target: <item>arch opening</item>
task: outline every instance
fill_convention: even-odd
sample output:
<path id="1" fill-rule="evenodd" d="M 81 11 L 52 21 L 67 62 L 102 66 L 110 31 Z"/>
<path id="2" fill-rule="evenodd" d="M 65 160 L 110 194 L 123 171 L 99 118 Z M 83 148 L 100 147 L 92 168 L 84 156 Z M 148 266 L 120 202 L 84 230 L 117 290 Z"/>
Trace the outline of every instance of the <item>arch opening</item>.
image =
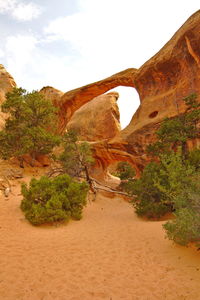
<path id="1" fill-rule="evenodd" d="M 109 91 L 110 92 L 115 91 L 119 93 L 119 97 L 118 101 L 117 101 L 120 113 L 120 119 L 121 129 L 123 129 L 127 126 L 128 126 L 133 116 L 140 104 L 140 101 L 139 96 L 136 90 L 133 88 L 131 87 L 119 86 Z"/>

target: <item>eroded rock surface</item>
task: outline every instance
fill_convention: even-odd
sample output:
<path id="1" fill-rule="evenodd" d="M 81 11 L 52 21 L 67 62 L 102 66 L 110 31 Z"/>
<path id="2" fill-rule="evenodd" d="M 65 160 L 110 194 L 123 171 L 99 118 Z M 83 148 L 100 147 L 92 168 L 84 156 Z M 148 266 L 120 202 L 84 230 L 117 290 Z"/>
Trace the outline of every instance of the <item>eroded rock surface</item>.
<path id="1" fill-rule="evenodd" d="M 185 111 L 185 106 L 182 98 L 194 93 L 198 94 L 198 99 L 200 102 L 200 16 L 200 11 L 197 12 L 191 16 L 160 51 L 137 70 L 133 68 L 125 70 L 105 79 L 71 91 L 57 97 L 56 105 L 59 107 L 59 128 L 60 132 L 64 132 L 67 124 L 73 115 L 80 107 L 94 98 L 104 93 L 117 86 L 128 86 L 136 89 L 140 97 L 141 104 L 128 126 L 123 130 L 117 133 L 115 137 L 107 141 L 97 142 L 93 143 L 93 148 L 94 154 L 97 160 L 96 172 L 100 174 L 102 170 L 106 170 L 107 166 L 114 161 L 127 160 L 135 166 L 137 172 L 139 172 L 149 160 L 145 153 L 146 146 L 155 139 L 155 132 L 163 118 L 168 117 L 173 117 Z"/>
<path id="2" fill-rule="evenodd" d="M 103 80 L 96 82 L 90 84 L 67 92 L 59 99 L 58 108 L 59 106 L 59 131 L 64 132 L 68 123 L 75 111 L 77 111 L 81 106 L 90 101 L 94 98 L 105 93 L 110 90 L 118 86 L 130 86 L 134 87 L 133 79 L 137 69 L 131 68 L 115 74 Z"/>
<path id="3" fill-rule="evenodd" d="M 51 100 L 54 105 L 57 106 L 59 105 L 61 97 L 62 97 L 64 93 L 61 91 L 52 87 L 48 86 L 44 87 L 40 90 L 40 93 L 44 95 L 45 98 Z"/>
<path id="4" fill-rule="evenodd" d="M 120 116 L 117 101 L 119 94 L 114 92 L 99 96 L 93 99 L 89 102 L 84 105 L 75 112 L 72 117 L 67 126 L 68 129 L 72 129 L 77 131 L 81 140 L 94 141 L 99 141 L 112 138 L 121 130 L 120 121 L 119 122 Z"/>
<path id="5" fill-rule="evenodd" d="M 192 93 L 198 94 L 198 101 L 200 101 L 200 11 L 198 11 L 189 18 L 183 26 L 179 29 L 168 43 L 154 56 L 141 67 L 134 75 L 133 79 L 134 85 L 139 94 L 141 103 L 137 111 L 134 115 L 129 125 L 111 140 L 107 142 L 103 142 L 96 144 L 94 149 L 98 162 L 102 169 L 106 169 L 107 165 L 116 160 L 128 160 L 133 164 L 138 172 L 139 172 L 149 160 L 145 153 L 146 146 L 155 139 L 155 132 L 163 118 L 168 117 L 173 117 L 184 112 L 186 108 L 182 99 Z M 199 143 L 199 141 L 194 141 L 194 143 Z"/>
<path id="6" fill-rule="evenodd" d="M 5 94 L 11 90 L 12 90 L 13 87 L 16 87 L 16 84 L 13 78 L 6 70 L 2 64 L 0 64 L 0 102 L 1 104 L 3 100 L 4 101 Z"/>
<path id="7" fill-rule="evenodd" d="M 16 87 L 16 84 L 13 78 L 6 70 L 2 64 L 0 64 L 0 105 L 2 104 L 5 99 L 5 96 L 7 92 L 11 91 L 13 87 Z M 6 116 L 6 114 L 2 113 L 0 109 L 0 129 L 2 129 L 4 125 Z"/>
<path id="8" fill-rule="evenodd" d="M 82 106 L 96 97 L 118 86 L 128 86 L 136 89 L 140 97 L 141 104 L 128 126 L 123 130 L 117 133 L 114 138 L 92 143 L 94 154 L 97 160 L 95 171 L 98 176 L 106 171 L 108 165 L 115 161 L 125 160 L 131 162 L 139 173 L 144 166 L 149 160 L 145 153 L 146 146 L 155 139 L 155 132 L 163 118 L 168 117 L 172 117 L 184 112 L 186 108 L 182 98 L 194 93 L 198 94 L 198 102 L 200 99 L 200 11 L 196 11 L 175 34 L 167 44 L 154 56 L 138 69 L 130 68 L 105 79 L 76 89 L 63 94 L 63 93 L 48 86 L 41 91 L 59 108 L 59 131 L 64 132 L 73 114 Z M 0 78 L 6 78 L 5 72 L 0 67 Z M 7 81 L 5 81 L 3 90 L 7 89 Z M 90 140 L 88 133 L 84 133 L 87 137 Z M 11 85 L 14 84 L 11 77 Z M 0 94 L 2 89 L 0 84 Z"/>

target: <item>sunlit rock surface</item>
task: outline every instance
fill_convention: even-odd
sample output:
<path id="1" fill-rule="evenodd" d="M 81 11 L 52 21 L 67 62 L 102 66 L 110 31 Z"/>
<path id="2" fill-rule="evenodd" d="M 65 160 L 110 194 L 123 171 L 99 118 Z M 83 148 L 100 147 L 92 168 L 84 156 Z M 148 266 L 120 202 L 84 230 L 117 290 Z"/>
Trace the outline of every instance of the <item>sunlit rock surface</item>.
<path id="1" fill-rule="evenodd" d="M 14 86 L 15 88 L 16 86 L 16 84 L 13 78 L 6 70 L 2 64 L 0 64 L 0 105 L 5 101 L 5 97 L 6 93 L 12 90 Z M 2 129 L 4 125 L 6 116 L 6 114 L 2 113 L 0 109 L 0 129 Z"/>
<path id="2" fill-rule="evenodd" d="M 112 138 L 119 132 L 121 128 L 120 123 L 120 116 L 117 101 L 119 94 L 115 92 L 95 97 L 94 99 L 84 105 L 75 112 L 72 117 L 67 126 L 68 129 L 72 129 L 77 131 L 80 139 L 90 141 L 99 141 Z"/>
<path id="3" fill-rule="evenodd" d="M 78 125 L 81 129 L 81 134 L 89 141 L 93 141 L 92 135 L 96 135 L 99 141 L 92 142 L 93 153 L 96 159 L 96 168 L 93 168 L 95 174 L 100 176 L 103 171 L 106 175 L 107 166 L 113 162 L 123 160 L 131 162 L 138 173 L 143 169 L 144 165 L 148 162 L 148 158 L 145 153 L 146 146 L 151 142 L 155 140 L 155 132 L 163 118 L 168 117 L 174 117 L 179 114 L 184 112 L 186 108 L 182 99 L 192 93 L 196 93 L 200 102 L 200 15 L 200 11 L 197 12 L 191 16 L 160 51 L 138 69 L 131 68 L 118 73 L 97 82 L 63 93 L 51 87 L 45 87 L 41 91 L 47 98 L 51 99 L 54 105 L 58 107 L 58 129 L 60 133 L 64 133 L 68 125 L 73 127 Z M 128 86 L 136 89 L 140 98 L 140 105 L 133 117 L 129 125 L 121 132 L 118 128 L 114 137 L 110 137 L 108 128 L 107 136 L 102 125 L 98 127 L 88 125 L 94 121 L 94 113 L 88 113 L 88 118 L 85 122 L 86 126 L 80 125 L 83 120 L 81 122 L 81 112 L 88 110 L 81 106 L 89 102 L 85 107 L 94 107 L 94 110 L 101 106 L 102 94 L 118 86 Z M 6 93 L 15 83 L 13 79 L 0 64 L 0 101 Z M 105 122 L 107 125 L 111 121 L 112 115 L 110 120 Z M 197 143 L 200 141 L 193 141 L 192 144 Z M 72 117 L 75 112 L 77 116 Z M 100 120 L 103 122 L 103 115 Z M 91 132 L 94 129 L 95 134 Z M 102 107 L 102 115 L 104 111 Z"/>

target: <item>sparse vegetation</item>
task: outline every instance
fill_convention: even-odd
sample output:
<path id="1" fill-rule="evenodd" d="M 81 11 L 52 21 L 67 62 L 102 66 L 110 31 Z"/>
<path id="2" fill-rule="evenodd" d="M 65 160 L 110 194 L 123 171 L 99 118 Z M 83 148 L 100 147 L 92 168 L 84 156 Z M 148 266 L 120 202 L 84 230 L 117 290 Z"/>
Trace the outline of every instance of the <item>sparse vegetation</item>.
<path id="1" fill-rule="evenodd" d="M 196 100 L 196 94 L 192 95 L 184 99 L 187 107 L 185 113 L 171 119 L 165 119 L 157 132 L 157 141 L 148 147 L 147 151 L 157 162 L 153 161 L 146 166 L 139 179 L 134 179 L 135 171 L 127 162 L 120 162 L 117 167 L 117 174 L 123 181 L 122 187 L 132 198 L 132 202 L 138 215 L 150 218 L 159 218 L 168 212 L 174 212 L 175 218 L 164 225 L 168 238 L 182 245 L 186 245 L 190 242 L 200 242 L 200 202 L 199 198 L 200 192 L 199 180 L 200 174 L 200 149 L 195 149 L 191 151 L 187 148 L 187 140 L 199 137 L 199 132 L 197 124 L 200 120 L 200 105 Z M 64 149 L 63 153 L 57 158 L 60 165 L 60 175 L 51 179 L 44 176 L 37 180 L 32 178 L 29 187 L 23 183 L 22 188 L 23 199 L 20 206 L 26 217 L 32 224 L 36 225 L 81 218 L 83 208 L 86 203 L 86 197 L 89 187 L 92 189 L 92 180 L 89 174 L 89 170 L 94 161 L 89 143 L 79 142 L 76 132 L 70 131 L 62 137 Z M 9 114 L 5 127 L 0 133 L 0 156 L 5 159 L 15 156 L 19 158 L 23 167 L 23 155 L 27 153 L 31 155 L 34 164 L 35 154 L 49 154 L 54 147 L 62 141 L 55 133 L 55 108 L 37 92 L 28 93 L 22 89 L 14 89 L 13 92 L 7 94 L 7 98 L 1 110 Z M 81 179 L 89 182 L 76 182 Z"/>
<path id="2" fill-rule="evenodd" d="M 156 158 L 157 162 L 152 162 L 145 167 L 140 179 L 129 181 L 124 187 L 127 192 L 132 196 L 132 202 L 138 216 L 146 216 L 149 218 L 158 218 L 169 212 L 173 212 L 175 217 L 174 219 L 167 222 L 164 226 L 168 238 L 182 245 L 186 245 L 190 242 L 200 242 L 200 189 L 199 185 L 200 151 L 198 148 L 191 151 L 187 148 L 187 140 L 199 137 L 199 130 L 197 124 L 200 120 L 200 105 L 196 100 L 197 96 L 193 94 L 183 99 L 187 107 L 185 112 L 172 119 L 165 119 L 157 132 L 157 141 L 153 144 L 149 145 L 147 149 L 148 153 L 154 158 Z"/>

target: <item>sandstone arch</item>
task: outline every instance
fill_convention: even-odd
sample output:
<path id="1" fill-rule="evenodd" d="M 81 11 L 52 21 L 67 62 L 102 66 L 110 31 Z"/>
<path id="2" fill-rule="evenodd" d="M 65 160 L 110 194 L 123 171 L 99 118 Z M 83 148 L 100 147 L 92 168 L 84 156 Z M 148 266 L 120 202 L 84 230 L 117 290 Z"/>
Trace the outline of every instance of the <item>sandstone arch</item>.
<path id="1" fill-rule="evenodd" d="M 135 88 L 139 94 L 141 103 L 128 126 L 113 138 L 109 140 L 93 144 L 94 154 L 101 169 L 105 170 L 109 163 L 118 160 L 120 161 L 125 160 L 130 161 L 139 172 L 148 161 L 148 158 L 145 153 L 146 146 L 155 139 L 155 132 L 163 118 L 168 117 L 174 117 L 179 113 L 184 112 L 185 108 L 182 98 L 194 92 L 199 95 L 198 99 L 200 102 L 200 9 L 189 18 L 164 47 L 141 67 L 137 70 L 132 68 L 125 70 L 105 79 L 68 92 L 62 95 L 56 104 L 59 108 L 60 128 L 60 132 L 64 131 L 67 123 L 70 119 L 73 113 L 81 106 L 95 97 L 117 86 L 130 86 Z"/>
<path id="2" fill-rule="evenodd" d="M 127 86 L 134 87 L 134 79 L 137 69 L 131 68 L 115 74 L 107 78 L 97 82 L 75 89 L 67 92 L 62 96 L 57 104 L 59 106 L 60 132 L 63 132 L 66 128 L 67 124 L 74 112 L 78 109 L 84 104 L 88 102 L 94 98 L 118 86 Z"/>
<path id="3" fill-rule="evenodd" d="M 65 128 L 73 113 L 84 104 L 90 101 L 95 97 L 104 93 L 117 86 L 127 86 L 134 87 L 139 94 L 141 103 L 128 126 L 123 130 L 116 134 L 114 138 L 101 142 L 93 144 L 94 154 L 97 159 L 97 163 L 105 170 L 108 164 L 117 160 L 127 160 L 131 162 L 139 172 L 148 161 L 148 158 L 145 153 L 146 146 L 155 139 L 155 131 L 164 117 L 173 117 L 185 111 L 185 107 L 182 98 L 194 92 L 198 95 L 198 101 L 200 101 L 200 9 L 194 14 L 192 15 L 174 35 L 168 43 L 156 54 L 142 66 L 138 69 L 131 68 L 113 75 L 105 79 L 76 89 L 63 94 L 62 92 L 56 90 L 56 97 L 53 96 L 55 89 L 49 87 L 45 88 L 41 91 L 49 97 L 59 109 L 59 131 L 64 132 Z M 0 77 L 5 74 L 0 72 Z"/>
<path id="4" fill-rule="evenodd" d="M 134 85 L 140 96 L 140 106 L 134 115 L 130 123 L 125 129 L 121 131 L 112 139 L 103 143 L 96 144 L 94 148 L 95 155 L 105 170 L 109 163 L 118 160 L 126 160 L 132 163 L 138 172 L 144 167 L 149 160 L 145 152 L 146 146 L 151 142 L 155 140 L 155 132 L 159 126 L 160 122 L 166 117 L 173 117 L 185 111 L 185 106 L 182 98 L 194 92 L 198 95 L 198 101 L 200 101 L 200 9 L 189 18 L 164 47 L 154 56 L 136 71 L 133 79 Z M 199 140 L 194 142 L 199 145 Z"/>

